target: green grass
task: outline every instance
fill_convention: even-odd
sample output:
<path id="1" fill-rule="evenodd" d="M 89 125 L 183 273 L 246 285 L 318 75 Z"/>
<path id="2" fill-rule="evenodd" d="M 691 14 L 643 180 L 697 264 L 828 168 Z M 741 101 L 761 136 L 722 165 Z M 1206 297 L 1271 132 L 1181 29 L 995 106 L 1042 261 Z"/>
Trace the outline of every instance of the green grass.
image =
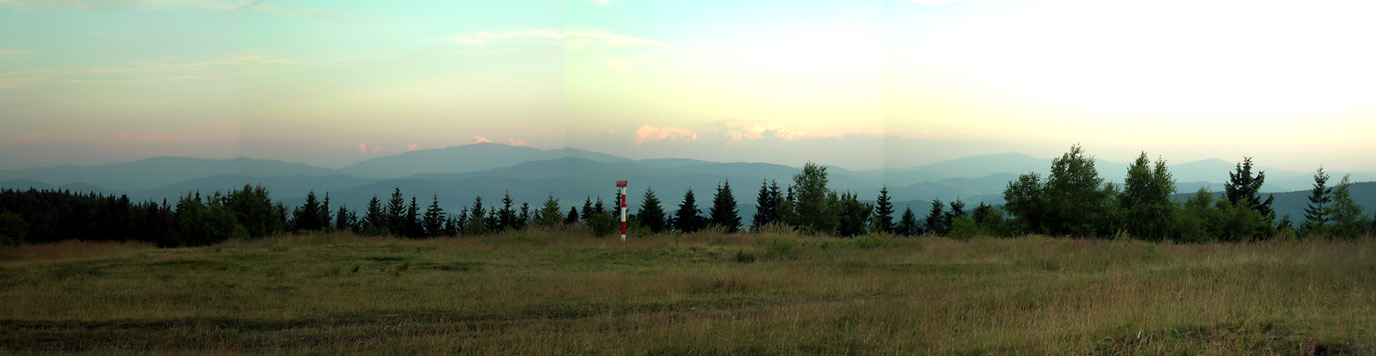
<path id="1" fill-rule="evenodd" d="M 560 354 L 1376 354 L 1376 240 L 1177 245 L 1120 240 L 1077 240 L 1036 237 L 955 241 L 939 238 L 906 239 L 878 236 L 848 239 L 712 233 L 620 241 L 545 230 L 499 236 L 418 241 L 335 235 L 286 236 L 197 248 L 161 249 L 135 244 L 69 243 L 0 248 L 0 354 L 51 353 L 139 353 Z"/>

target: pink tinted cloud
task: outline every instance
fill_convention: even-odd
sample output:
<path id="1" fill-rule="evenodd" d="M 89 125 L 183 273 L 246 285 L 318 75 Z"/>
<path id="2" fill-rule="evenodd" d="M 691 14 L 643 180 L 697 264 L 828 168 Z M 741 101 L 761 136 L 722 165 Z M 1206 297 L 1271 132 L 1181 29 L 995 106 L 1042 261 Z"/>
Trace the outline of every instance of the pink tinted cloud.
<path id="1" fill-rule="evenodd" d="M 407 147 L 409 151 L 419 150 L 421 147 L 421 145 L 419 144 L 408 144 Z"/>
<path id="2" fill-rule="evenodd" d="M 361 153 L 366 153 L 368 152 L 368 148 L 366 144 L 364 143 L 360 143 L 358 147 L 358 151 Z"/>
<path id="3" fill-rule="evenodd" d="M 493 141 L 483 136 L 482 136 L 474 136 L 476 142 L 474 143 L 489 143 Z"/>
<path id="4" fill-rule="evenodd" d="M 382 152 L 383 148 L 379 145 L 375 145 L 373 149 L 374 154 L 375 153 L 379 153 Z"/>
<path id="5" fill-rule="evenodd" d="M 508 145 L 517 146 L 525 146 L 528 142 L 524 139 L 519 139 L 509 138 L 508 141 Z"/>
<path id="6" fill-rule="evenodd" d="M 681 138 L 685 139 L 689 142 L 696 141 L 697 137 L 697 133 L 688 129 L 673 127 L 656 127 L 648 125 L 642 125 L 636 132 L 634 136 L 638 145 L 648 141 L 653 141 L 657 142 L 665 140 L 669 140 L 676 141 Z"/>

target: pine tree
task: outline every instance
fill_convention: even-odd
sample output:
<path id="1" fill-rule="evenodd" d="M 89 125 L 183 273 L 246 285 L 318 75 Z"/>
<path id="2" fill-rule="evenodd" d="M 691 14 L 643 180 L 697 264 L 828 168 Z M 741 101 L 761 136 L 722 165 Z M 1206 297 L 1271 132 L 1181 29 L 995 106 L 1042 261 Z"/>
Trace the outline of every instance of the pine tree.
<path id="1" fill-rule="evenodd" d="M 733 233 L 738 232 L 741 223 L 741 219 L 738 212 L 737 205 L 729 186 L 729 181 L 724 181 L 724 183 L 718 186 L 713 198 L 713 204 L 709 211 L 709 225 L 723 228 L 729 233 Z"/>
<path id="2" fill-rule="evenodd" d="M 1321 166 L 1313 177 L 1315 182 L 1309 198 L 1309 203 L 1305 210 L 1305 220 L 1302 226 L 1302 230 L 1306 235 L 1313 234 L 1323 234 L 1325 226 L 1329 220 L 1326 214 L 1327 205 L 1332 201 L 1332 187 L 1326 187 L 1326 182 L 1330 177 L 1324 172 Z"/>
<path id="3" fill-rule="evenodd" d="M 937 235 L 945 235 L 946 231 L 944 216 L 944 205 L 938 197 L 932 201 L 932 207 L 930 212 L 925 221 L 925 229 L 927 233 Z"/>
<path id="4" fill-rule="evenodd" d="M 651 188 L 647 188 L 642 202 L 636 215 L 636 217 L 640 224 L 656 234 L 666 231 L 665 214 L 661 205 L 661 201 L 656 196 Z"/>
<path id="5" fill-rule="evenodd" d="M 438 204 L 438 195 L 434 194 L 432 203 L 425 211 L 423 220 L 423 224 L 426 237 L 433 237 L 445 234 L 445 227 L 444 225 L 447 220 L 445 214 Z"/>
<path id="6" fill-rule="evenodd" d="M 887 233 L 893 233 L 894 228 L 893 217 L 894 209 L 887 191 L 887 186 L 882 187 L 874 205 L 874 223 L 876 232 Z"/>
<path id="7" fill-rule="evenodd" d="M 918 225 L 916 219 L 915 214 L 910 207 L 906 207 L 897 225 L 897 230 L 894 232 L 903 236 L 912 236 L 918 233 Z"/>
<path id="8" fill-rule="evenodd" d="M 690 187 L 686 192 L 684 197 L 675 215 L 675 229 L 682 232 L 689 233 L 700 230 L 699 218 L 698 214 L 701 211 L 697 209 L 694 194 Z"/>
<path id="9" fill-rule="evenodd" d="M 1269 194 L 1267 199 L 1263 201 L 1260 198 L 1260 191 L 1265 179 L 1265 172 L 1259 172 L 1254 176 L 1252 172 L 1252 157 L 1244 157 L 1244 161 L 1236 166 L 1235 171 L 1229 173 L 1230 179 L 1225 185 L 1225 197 L 1233 206 L 1238 206 L 1241 200 L 1246 200 L 1265 219 L 1270 220 L 1274 219 L 1274 212 L 1271 207 L 1275 196 Z"/>

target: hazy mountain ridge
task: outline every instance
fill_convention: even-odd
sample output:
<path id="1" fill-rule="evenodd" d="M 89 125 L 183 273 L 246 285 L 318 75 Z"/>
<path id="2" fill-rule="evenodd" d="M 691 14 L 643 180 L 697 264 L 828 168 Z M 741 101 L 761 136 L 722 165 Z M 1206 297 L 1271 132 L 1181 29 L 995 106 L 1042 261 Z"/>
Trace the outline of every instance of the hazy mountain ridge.
<path id="1" fill-rule="evenodd" d="M 552 194 L 567 209 L 571 203 L 581 208 L 583 197 L 601 198 L 611 207 L 617 180 L 630 180 L 630 206 L 634 210 L 647 187 L 653 188 L 668 210 L 674 210 L 688 187 L 693 189 L 704 213 L 717 185 L 728 180 L 743 216 L 748 222 L 761 181 L 777 181 L 785 188 L 800 168 L 768 163 L 723 163 L 689 159 L 656 159 L 636 160 L 572 148 L 548 150 L 489 143 L 428 150 L 420 150 L 369 160 L 337 170 L 287 162 L 244 158 L 225 160 L 160 157 L 126 163 L 85 167 L 69 166 L 0 171 L 0 187 L 15 189 L 61 189 L 127 195 L 134 200 L 172 201 L 190 192 L 228 191 L 249 184 L 262 184 L 287 206 L 297 206 L 311 190 L 322 197 L 328 192 L 335 207 L 344 204 L 360 212 L 374 195 L 385 201 L 397 186 L 408 199 L 414 195 L 421 206 L 428 206 L 432 196 L 438 193 L 442 207 L 453 212 L 471 204 L 474 197 L 483 196 L 485 205 L 498 205 L 503 194 L 510 192 L 517 205 L 524 201 L 535 207 Z M 853 171 L 829 167 L 831 189 L 855 193 L 865 200 L 872 200 L 885 185 L 899 209 L 908 206 L 925 213 L 933 198 L 949 202 L 958 198 L 972 207 L 981 201 L 1001 205 L 1003 189 L 1020 174 L 1034 172 L 1046 177 L 1052 160 L 1014 153 L 976 156 L 913 167 L 885 170 Z M 1219 191 L 1236 163 L 1212 159 L 1169 165 L 1180 194 L 1192 193 L 1203 185 Z M 1293 194 L 1304 195 L 1312 181 L 1312 173 L 1264 170 L 1268 174 L 1265 192 L 1300 191 L 1277 195 L 1278 213 L 1295 212 Z M 1128 164 L 1098 160 L 1095 165 L 1105 179 L 1121 184 Z M 1376 194 L 1358 195 L 1354 184 L 1354 197 L 1367 206 L 1376 207 Z M 1357 172 L 1353 180 L 1376 180 L 1376 174 Z M 1335 183 L 1342 173 L 1333 172 Z M 138 177 L 137 185 L 126 182 Z"/>
<path id="2" fill-rule="evenodd" d="M 116 191 L 128 191 L 154 189 L 189 180 L 224 174 L 238 174 L 263 177 L 301 175 L 328 175 L 339 174 L 334 170 L 297 163 L 262 159 L 242 158 L 218 160 L 175 157 L 155 157 L 132 162 L 90 166 L 80 166 L 70 165 L 12 170 L 0 170 L 0 181 L 16 179 L 29 179 L 52 185 L 61 186 L 78 183 L 90 184 Z"/>

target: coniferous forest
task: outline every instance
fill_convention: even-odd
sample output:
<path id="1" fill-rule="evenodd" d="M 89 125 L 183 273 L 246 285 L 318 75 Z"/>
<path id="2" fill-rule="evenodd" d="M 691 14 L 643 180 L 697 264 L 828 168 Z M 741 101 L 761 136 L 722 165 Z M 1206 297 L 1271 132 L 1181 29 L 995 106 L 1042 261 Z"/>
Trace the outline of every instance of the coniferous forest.
<path id="1" fill-rule="evenodd" d="M 1355 238 L 1376 230 L 1376 222 L 1351 196 L 1346 176 L 1334 185 L 1320 168 L 1317 173 L 1304 217 L 1277 216 L 1271 208 L 1273 198 L 1260 193 L 1267 175 L 1255 170 L 1251 157 L 1238 162 L 1220 196 L 1201 188 L 1182 201 L 1172 199 L 1178 192 L 1165 159 L 1151 160 L 1145 151 L 1130 166 L 1122 186 L 1100 178 L 1093 158 L 1077 145 L 1053 162 L 1048 176 L 1027 173 L 1008 183 L 1003 195 L 1006 203 L 998 207 L 981 202 L 970 208 L 965 202 L 933 200 L 929 211 L 896 211 L 885 188 L 872 200 L 828 188 L 827 167 L 808 162 L 789 185 L 770 180 L 761 183 L 751 226 L 743 226 L 728 180 L 716 186 L 703 208 L 690 188 L 676 206 L 665 206 L 652 188 L 645 191 L 639 210 L 628 215 L 629 234 L 690 233 L 712 228 L 727 232 L 787 229 L 801 233 L 846 237 L 873 234 L 904 236 L 929 235 L 966 239 L 978 236 L 1007 237 L 1034 234 L 1083 238 L 1127 237 L 1152 241 L 1201 242 L 1253 241 L 1281 237 L 1318 237 Z M 530 229 L 585 229 L 601 237 L 618 232 L 618 195 L 607 204 L 601 197 L 585 197 L 582 205 L 564 209 L 553 195 L 537 206 L 513 201 L 508 193 L 493 205 L 486 205 L 480 196 L 456 213 L 439 208 L 440 196 L 432 195 L 428 204 L 395 188 L 384 200 L 375 196 L 359 211 L 346 206 L 331 206 L 329 195 L 308 194 L 304 203 L 291 209 L 271 199 L 269 190 L 261 186 L 247 186 L 227 192 L 189 192 L 175 202 L 131 202 L 127 197 L 54 190 L 0 190 L 0 240 L 7 244 L 38 243 L 72 240 L 151 242 L 163 247 L 210 245 L 233 238 L 254 239 L 276 234 L 321 231 L 348 231 L 365 235 L 423 238 L 472 236 Z"/>

